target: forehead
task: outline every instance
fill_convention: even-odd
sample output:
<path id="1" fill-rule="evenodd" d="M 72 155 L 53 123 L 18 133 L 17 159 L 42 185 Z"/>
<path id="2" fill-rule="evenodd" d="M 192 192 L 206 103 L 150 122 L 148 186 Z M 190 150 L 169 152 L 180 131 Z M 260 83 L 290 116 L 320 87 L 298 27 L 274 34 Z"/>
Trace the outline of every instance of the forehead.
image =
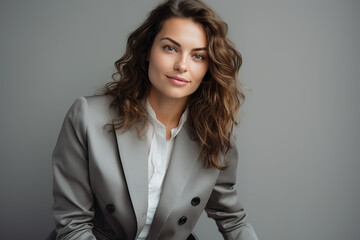
<path id="1" fill-rule="evenodd" d="M 207 39 L 205 31 L 203 25 L 194 21 L 190 19 L 184 18 L 174 18 L 169 19 L 164 22 L 162 27 L 156 37 L 158 40 L 165 37 L 169 37 L 178 42 L 182 45 L 186 44 L 187 45 L 194 45 L 191 47 L 201 48 L 207 46 Z"/>

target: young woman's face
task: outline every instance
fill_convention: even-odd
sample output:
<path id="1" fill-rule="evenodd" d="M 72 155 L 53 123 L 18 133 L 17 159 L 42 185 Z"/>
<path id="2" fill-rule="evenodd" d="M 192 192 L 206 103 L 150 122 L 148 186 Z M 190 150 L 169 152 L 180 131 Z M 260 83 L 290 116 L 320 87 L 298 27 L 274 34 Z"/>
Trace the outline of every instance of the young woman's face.
<path id="1" fill-rule="evenodd" d="M 189 95 L 196 91 L 200 84 L 208 69 L 207 44 L 206 34 L 202 25 L 189 19 L 181 18 L 170 18 L 164 22 L 163 26 L 160 32 L 156 35 L 148 57 L 149 65 L 148 72 L 148 76 L 151 83 L 150 96 L 157 96 L 164 99 L 181 99 L 186 100 Z"/>

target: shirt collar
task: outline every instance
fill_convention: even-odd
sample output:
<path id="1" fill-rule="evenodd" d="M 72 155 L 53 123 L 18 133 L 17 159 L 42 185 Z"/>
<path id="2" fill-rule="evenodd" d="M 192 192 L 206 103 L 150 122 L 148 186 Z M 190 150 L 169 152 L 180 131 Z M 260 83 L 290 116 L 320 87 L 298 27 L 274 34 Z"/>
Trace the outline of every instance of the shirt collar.
<path id="1" fill-rule="evenodd" d="M 160 128 L 165 129 L 165 127 L 161 122 L 157 120 L 155 111 L 153 109 L 150 104 L 148 100 L 146 102 L 146 107 L 148 112 L 150 116 L 150 121 L 154 126 L 156 128 Z M 187 119 L 187 107 L 181 116 L 178 125 L 176 128 L 171 129 L 171 138 L 176 137 L 176 136 L 180 131 Z"/>

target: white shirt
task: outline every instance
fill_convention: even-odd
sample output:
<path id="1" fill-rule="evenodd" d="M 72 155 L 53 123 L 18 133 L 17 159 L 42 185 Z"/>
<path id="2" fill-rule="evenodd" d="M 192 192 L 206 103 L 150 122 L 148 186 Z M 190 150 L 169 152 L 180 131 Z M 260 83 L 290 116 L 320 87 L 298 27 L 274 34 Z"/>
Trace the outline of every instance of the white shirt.
<path id="1" fill-rule="evenodd" d="M 171 129 L 171 135 L 170 139 L 166 140 L 166 128 L 161 122 L 157 120 L 155 113 L 148 101 L 146 103 L 147 110 L 150 115 L 150 117 L 146 135 L 148 150 L 148 204 L 146 224 L 138 236 L 138 240 L 145 239 L 148 235 L 150 227 L 158 205 L 162 189 L 163 182 L 169 163 L 174 143 L 175 138 L 181 129 L 187 118 L 187 111 L 185 110 L 180 119 L 178 126 L 175 128 Z"/>

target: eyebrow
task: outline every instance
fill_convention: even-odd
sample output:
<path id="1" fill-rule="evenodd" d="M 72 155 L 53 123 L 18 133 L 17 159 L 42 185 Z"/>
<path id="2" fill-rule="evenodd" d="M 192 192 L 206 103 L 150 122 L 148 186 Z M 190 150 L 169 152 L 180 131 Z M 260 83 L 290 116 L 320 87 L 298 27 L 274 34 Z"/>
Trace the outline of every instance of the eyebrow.
<path id="1" fill-rule="evenodd" d="M 179 47 L 181 47 L 181 44 L 171 38 L 167 37 L 163 37 L 165 38 L 161 38 L 160 41 L 165 40 L 167 40 L 171 42 Z M 205 47 L 201 47 L 203 48 L 195 48 L 191 50 L 194 51 L 198 51 L 205 50 L 206 52 L 207 48 Z"/>

